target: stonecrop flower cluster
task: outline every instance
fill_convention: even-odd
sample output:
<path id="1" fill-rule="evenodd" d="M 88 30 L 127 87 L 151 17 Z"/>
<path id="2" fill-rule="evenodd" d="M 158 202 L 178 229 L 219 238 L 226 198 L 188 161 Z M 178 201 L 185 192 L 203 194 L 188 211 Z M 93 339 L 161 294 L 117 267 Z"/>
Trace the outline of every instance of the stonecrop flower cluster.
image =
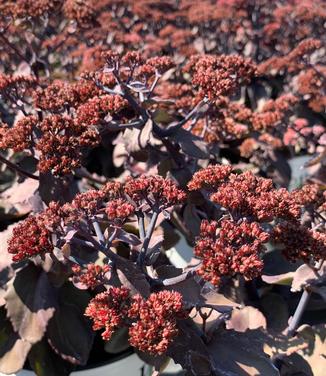
<path id="1" fill-rule="evenodd" d="M 212 283 L 218 285 L 223 276 L 231 276 L 237 273 L 241 274 L 247 279 L 251 279 L 261 274 L 263 267 L 262 257 L 265 250 L 264 244 L 270 240 L 283 244 L 283 254 L 292 261 L 302 260 L 309 263 L 324 259 L 326 255 L 326 234 L 321 232 L 310 229 L 300 224 L 300 220 L 304 206 L 316 204 L 320 205 L 323 200 L 317 186 L 309 185 L 289 193 L 285 188 L 274 189 L 272 180 L 255 176 L 249 171 L 238 174 L 232 172 L 231 166 L 214 165 L 195 173 L 188 185 L 189 190 L 210 191 L 209 199 L 224 210 L 223 215 L 218 221 L 202 221 L 199 234 L 194 251 L 197 256 L 203 260 L 198 273 Z M 272 222 L 272 229 L 266 225 Z"/>
<path id="2" fill-rule="evenodd" d="M 152 293 L 146 300 L 139 295 L 130 296 L 130 291 L 123 287 L 111 287 L 108 291 L 97 295 L 91 301 L 84 314 L 89 317 L 94 321 L 93 330 L 105 329 L 101 336 L 108 341 L 117 328 L 125 326 L 129 327 L 129 338 L 130 344 L 141 351 L 156 355 L 161 355 L 165 353 L 173 339 L 178 335 L 177 322 L 178 318 L 186 318 L 187 314 L 184 309 L 181 294 L 177 292 L 164 290 L 157 293 Z"/>
<path id="3" fill-rule="evenodd" d="M 49 207 L 43 211 L 27 218 L 15 227 L 13 235 L 8 244 L 8 252 L 13 254 L 13 261 L 20 261 L 33 256 L 53 252 L 55 243 L 51 234 L 63 235 L 71 228 L 77 229 L 83 226 L 89 226 L 89 222 L 98 218 L 106 219 L 113 228 L 121 228 L 125 222 L 132 219 L 136 212 L 144 212 L 153 211 L 157 213 L 172 206 L 180 204 L 185 201 L 186 193 L 177 187 L 172 180 L 155 175 L 148 176 L 142 175 L 137 178 L 128 177 L 124 183 L 114 182 L 109 182 L 99 190 L 91 190 L 77 194 L 72 201 L 61 205 L 56 202 L 50 202 Z M 87 271 L 88 276 L 83 282 L 92 277 L 88 274 L 97 271 L 93 267 Z M 28 240 L 24 239 L 28 233 Z M 82 271 L 77 268 L 75 272 Z"/>
<path id="4" fill-rule="evenodd" d="M 269 239 L 269 234 L 263 230 L 259 224 L 255 222 L 248 222 L 245 220 L 237 223 L 223 218 L 220 223 L 213 221 L 204 220 L 201 224 L 200 231 L 200 236 L 196 244 L 194 251 L 195 255 L 203 260 L 201 267 L 197 273 L 215 285 L 219 284 L 222 276 L 230 276 L 238 274 L 242 274 L 247 279 L 253 279 L 261 274 L 263 267 L 263 262 L 260 257 L 264 249 L 264 245 Z"/>

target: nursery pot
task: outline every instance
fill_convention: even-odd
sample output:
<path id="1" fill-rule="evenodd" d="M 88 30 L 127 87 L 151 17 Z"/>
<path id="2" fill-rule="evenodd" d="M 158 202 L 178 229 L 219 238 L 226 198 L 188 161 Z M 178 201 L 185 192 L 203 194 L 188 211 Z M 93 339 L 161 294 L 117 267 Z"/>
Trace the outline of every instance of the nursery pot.
<path id="1" fill-rule="evenodd" d="M 98 366 L 94 366 L 90 368 L 74 371 L 70 374 L 73 376 L 121 376 L 125 375 L 140 376 L 142 375 L 147 376 L 149 373 L 149 367 L 145 365 L 143 361 L 134 353 L 122 357 L 118 360 L 114 360 L 108 363 L 104 363 Z M 10 376 L 35 376 L 35 372 L 28 370 L 22 370 L 15 374 L 11 374 Z M 0 376 L 9 376 L 2 373 L 0 373 Z"/>

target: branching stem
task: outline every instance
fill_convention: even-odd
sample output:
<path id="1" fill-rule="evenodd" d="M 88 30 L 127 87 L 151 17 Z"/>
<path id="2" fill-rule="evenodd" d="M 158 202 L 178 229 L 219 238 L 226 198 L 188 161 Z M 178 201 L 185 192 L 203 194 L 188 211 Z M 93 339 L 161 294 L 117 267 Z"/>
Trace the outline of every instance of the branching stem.
<path id="1" fill-rule="evenodd" d="M 12 170 L 16 172 L 20 175 L 26 177 L 36 180 L 39 180 L 39 177 L 30 173 L 27 171 L 26 171 L 17 165 L 9 161 L 4 157 L 0 154 L 0 162 L 1 162 L 5 164 Z"/>
<path id="2" fill-rule="evenodd" d="M 289 336 L 293 336 L 300 322 L 301 318 L 308 303 L 311 293 L 305 289 L 303 292 L 298 305 L 294 314 L 290 322 L 288 329 L 288 334 Z"/>
<path id="3" fill-rule="evenodd" d="M 150 240 L 153 234 L 158 217 L 159 213 L 159 211 L 154 211 L 150 222 L 146 232 L 146 235 L 143 241 L 143 244 L 137 261 L 138 265 L 143 266 L 143 264 L 147 251 Z"/>

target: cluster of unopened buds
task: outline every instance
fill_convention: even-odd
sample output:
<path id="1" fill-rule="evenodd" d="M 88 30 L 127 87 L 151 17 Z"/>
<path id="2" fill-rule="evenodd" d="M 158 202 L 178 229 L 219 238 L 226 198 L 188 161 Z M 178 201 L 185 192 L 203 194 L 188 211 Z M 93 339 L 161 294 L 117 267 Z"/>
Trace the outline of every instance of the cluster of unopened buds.
<path id="1" fill-rule="evenodd" d="M 248 222 L 245 220 L 236 222 L 224 219 L 219 222 L 213 221 L 209 222 L 205 220 L 201 223 L 200 232 L 194 251 L 195 255 L 203 260 L 200 268 L 198 274 L 215 285 L 219 284 L 222 276 L 232 276 L 237 274 L 241 274 L 247 279 L 252 279 L 260 275 L 263 268 L 263 262 L 260 257 L 265 249 L 263 244 L 269 241 L 269 234 L 263 230 L 259 223 L 255 222 Z"/>
<path id="2" fill-rule="evenodd" d="M 104 253 L 112 263 L 101 265 L 76 262 L 72 255 L 63 253 L 66 264 L 71 265 L 72 281 L 80 287 L 100 290 L 106 285 L 108 290 L 97 295 L 91 301 L 85 314 L 92 319 L 94 330 L 103 329 L 102 337 L 108 341 L 116 329 L 128 326 L 130 344 L 141 351 L 156 355 L 165 353 L 178 333 L 178 321 L 188 315 L 179 292 L 155 289 L 151 294 L 134 295 L 125 287 L 110 287 L 111 270 L 118 255 L 110 249 L 118 233 L 131 236 L 139 252 L 148 245 L 159 214 L 172 206 L 184 203 L 188 195 L 171 180 L 157 175 L 135 177 L 128 177 L 124 182 L 110 181 L 98 190 L 93 189 L 76 195 L 72 201 L 63 205 L 51 202 L 46 210 L 23 221 L 13 230 L 13 235 L 8 244 L 8 251 L 13 254 L 13 261 L 21 261 L 38 255 L 43 257 L 47 253 L 57 258 L 57 249 L 68 243 L 83 244 Z M 324 233 L 303 226 L 300 222 L 304 207 L 317 214 L 324 208 L 325 196 L 316 185 L 308 185 L 289 193 L 285 188 L 275 189 L 271 180 L 255 176 L 251 171 L 236 173 L 229 165 L 212 165 L 195 173 L 188 185 L 189 191 L 197 191 L 210 201 L 220 216 L 214 220 L 203 219 L 200 228 L 200 233 L 196 240 L 194 254 L 201 261 L 193 273 L 216 286 L 228 279 L 240 274 L 248 281 L 261 275 L 264 266 L 262 257 L 266 250 L 266 243 L 270 241 L 282 243 L 284 255 L 292 261 L 301 260 L 310 264 L 326 257 L 326 237 Z M 140 272 L 145 274 L 150 286 L 161 286 L 159 281 L 148 274 L 143 264 L 144 260 L 139 256 L 137 260 L 133 258 Z M 126 233 L 125 224 L 137 221 L 139 226 L 139 237 Z M 146 216 L 149 221 L 146 234 L 140 223 Z M 101 232 L 100 225 L 106 226 L 106 237 Z"/>
<path id="3" fill-rule="evenodd" d="M 263 266 L 261 258 L 265 249 L 263 244 L 270 240 L 283 244 L 283 254 L 293 262 L 299 259 L 311 264 L 326 257 L 326 238 L 324 233 L 301 226 L 300 221 L 303 208 L 316 206 L 316 214 L 326 198 L 320 192 L 317 186 L 307 185 L 300 189 L 290 192 L 283 188 L 275 189 L 271 180 L 257 177 L 250 172 L 245 172 L 240 174 L 232 173 L 231 166 L 214 165 L 195 173 L 188 185 L 189 190 L 198 190 L 209 195 L 210 200 L 221 208 L 223 216 L 219 221 L 210 222 L 203 220 L 200 233 L 196 243 L 195 254 L 203 260 L 198 273 L 214 284 L 219 284 L 223 276 L 231 276 L 237 273 L 241 274 L 248 279 L 252 279 L 261 273 Z"/>
<path id="4" fill-rule="evenodd" d="M 102 265 L 89 264 L 84 268 L 77 264 L 76 264 L 71 267 L 73 274 L 73 283 L 79 283 L 83 284 L 87 288 L 94 289 L 98 286 L 102 285 L 105 281 L 106 275 L 110 270 L 110 266 L 106 265 L 100 266 Z"/>
<path id="5" fill-rule="evenodd" d="M 130 291 L 124 287 L 110 287 L 108 291 L 97 295 L 92 299 L 87 308 L 85 314 L 93 320 L 93 330 L 105 329 L 102 335 L 103 339 L 109 340 L 116 329 L 123 327 L 129 327 L 129 340 L 130 344 L 141 351 L 156 355 L 160 355 L 166 352 L 169 346 L 178 333 L 177 323 L 178 319 L 185 319 L 188 315 L 184 308 L 181 294 L 177 292 L 165 290 L 156 293 L 152 293 L 147 299 L 142 297 L 138 294 L 133 296 L 130 295 Z"/>
<path id="6" fill-rule="evenodd" d="M 8 252 L 13 254 L 14 261 L 19 261 L 37 255 L 43 255 L 47 253 L 52 253 L 54 245 L 52 234 L 63 237 L 69 228 L 74 228 L 78 231 L 98 216 L 105 214 L 110 226 L 119 228 L 139 210 L 147 212 L 155 211 L 157 213 L 167 208 L 184 202 L 186 194 L 183 190 L 179 189 L 173 181 L 157 175 L 151 176 L 143 175 L 137 178 L 129 178 L 123 183 L 109 182 L 101 190 L 91 190 L 77 194 L 72 201 L 61 206 L 57 203 L 51 202 L 48 209 L 21 222 L 15 227 L 13 236 L 9 242 Z M 29 234 L 28 245 L 24 236 L 27 232 Z"/>

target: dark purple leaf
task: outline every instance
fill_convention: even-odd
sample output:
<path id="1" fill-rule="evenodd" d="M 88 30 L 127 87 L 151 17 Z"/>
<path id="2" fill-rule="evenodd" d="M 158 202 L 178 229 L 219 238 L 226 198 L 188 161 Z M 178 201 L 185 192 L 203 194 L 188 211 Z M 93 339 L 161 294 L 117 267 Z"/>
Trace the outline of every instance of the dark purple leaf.
<path id="1" fill-rule="evenodd" d="M 15 331 L 19 334 L 21 338 L 32 343 L 38 342 L 43 336 L 49 321 L 55 311 L 57 302 L 55 298 L 53 286 L 49 282 L 47 274 L 41 269 L 32 264 L 31 263 L 16 273 L 16 277 L 8 283 L 8 288 L 5 296 L 7 313 Z"/>
<path id="2" fill-rule="evenodd" d="M 37 376 L 69 376 L 74 366 L 70 363 L 64 360 L 53 351 L 50 346 L 44 338 L 43 340 L 35 344 L 32 348 L 28 355 L 29 364 L 35 372 Z"/>
<path id="3" fill-rule="evenodd" d="M 50 345 L 54 350 L 58 354 L 64 359 L 74 364 L 79 364 L 83 365 L 87 362 L 93 343 L 94 333 L 91 327 L 91 322 L 83 315 L 90 299 L 89 293 L 85 291 L 79 290 L 69 283 L 67 283 L 60 288 L 58 295 L 58 307 L 53 317 L 49 322 L 46 335 Z"/>
<path id="4" fill-rule="evenodd" d="M 26 359 L 28 353 L 32 345 L 27 341 L 22 340 L 19 336 L 14 330 L 10 322 L 6 317 L 6 313 L 4 309 L 0 307 L 0 372 L 7 374 L 15 373 L 22 369 Z"/>

